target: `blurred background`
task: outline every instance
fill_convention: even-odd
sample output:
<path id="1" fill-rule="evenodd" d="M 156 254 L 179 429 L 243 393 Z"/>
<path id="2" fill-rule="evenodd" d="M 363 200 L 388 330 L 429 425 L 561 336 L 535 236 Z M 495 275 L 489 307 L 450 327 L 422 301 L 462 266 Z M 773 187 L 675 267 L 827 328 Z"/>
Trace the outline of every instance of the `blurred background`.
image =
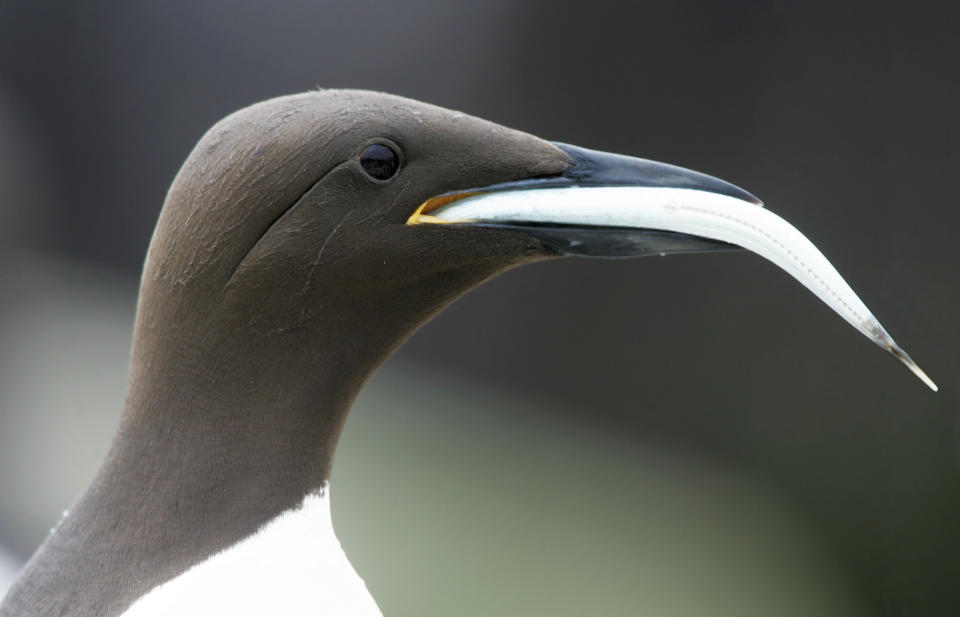
<path id="1" fill-rule="evenodd" d="M 465 297 L 414 337 L 376 376 L 351 414 L 333 473 L 334 519 L 344 547 L 387 615 L 803 615 L 956 616 L 960 610 L 960 428 L 956 178 L 960 160 L 960 50 L 956 3 L 810 2 L 411 1 L 390 3 L 305 1 L 156 3 L 0 1 L 0 585 L 23 562 L 91 477 L 121 411 L 139 269 L 167 186 L 194 143 L 220 117 L 258 100 L 321 86 L 385 90 L 478 115 L 546 138 L 670 162 L 716 175 L 749 189 L 815 241 L 895 337 L 942 387 L 935 395 L 773 265 L 746 253 L 622 261 L 562 260 L 512 271 Z"/>

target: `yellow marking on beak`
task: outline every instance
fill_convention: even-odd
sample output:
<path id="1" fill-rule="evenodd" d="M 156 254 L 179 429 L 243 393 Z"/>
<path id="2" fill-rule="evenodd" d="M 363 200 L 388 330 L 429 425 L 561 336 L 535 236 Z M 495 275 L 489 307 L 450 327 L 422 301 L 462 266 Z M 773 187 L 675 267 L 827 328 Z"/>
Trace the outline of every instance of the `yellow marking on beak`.
<path id="1" fill-rule="evenodd" d="M 480 194 L 480 191 L 473 191 L 444 195 L 431 198 L 421 204 L 409 218 L 406 223 L 408 225 L 423 224 L 450 224 L 451 222 L 441 218 L 427 215 L 427 213 L 460 199 Z"/>

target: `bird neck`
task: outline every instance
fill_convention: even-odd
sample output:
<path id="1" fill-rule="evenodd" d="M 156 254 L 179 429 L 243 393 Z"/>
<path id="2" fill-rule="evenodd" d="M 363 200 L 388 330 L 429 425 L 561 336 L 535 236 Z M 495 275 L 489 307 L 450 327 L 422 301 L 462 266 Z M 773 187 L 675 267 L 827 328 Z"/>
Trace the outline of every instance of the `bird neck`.
<path id="1" fill-rule="evenodd" d="M 32 558 L 0 607 L 0 617 L 31 616 L 30 608 L 43 607 L 43 614 L 118 616 L 144 594 L 245 538 L 324 487 L 330 472 L 335 447 L 350 406 L 369 376 L 406 338 L 459 295 L 511 265 L 495 259 L 480 266 L 426 276 L 402 290 L 385 289 L 381 298 L 339 294 L 331 284 L 329 294 L 291 312 L 247 302 L 243 296 L 199 304 L 189 299 L 204 295 L 178 279 L 161 289 L 169 277 L 145 275 L 139 304 L 126 407 L 109 453 L 89 488 Z"/>
<path id="2" fill-rule="evenodd" d="M 307 331 L 242 338 L 228 335 L 187 348 L 168 340 L 163 346 L 139 328 L 132 360 L 131 386 L 124 415 L 109 453 L 90 487 L 30 561 L 25 572 L 0 609 L 0 616 L 21 615 L 21 607 L 48 606 L 74 614 L 120 615 L 134 600 L 215 554 L 251 536 L 284 512 L 299 508 L 306 496 L 320 492 L 328 478 L 335 446 L 350 406 L 361 386 L 397 342 L 369 339 L 363 348 L 353 348 L 339 339 L 351 333 L 332 328 L 330 337 Z"/>

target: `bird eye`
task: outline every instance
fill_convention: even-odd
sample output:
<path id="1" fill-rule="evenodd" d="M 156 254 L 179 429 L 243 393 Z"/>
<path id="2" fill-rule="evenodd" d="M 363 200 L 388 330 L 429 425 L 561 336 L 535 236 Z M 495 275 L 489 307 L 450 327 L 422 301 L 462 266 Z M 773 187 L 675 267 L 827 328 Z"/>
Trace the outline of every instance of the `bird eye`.
<path id="1" fill-rule="evenodd" d="M 387 180 L 393 177 L 396 173 L 399 167 L 399 159 L 395 151 L 388 146 L 381 144 L 372 144 L 365 149 L 359 158 L 360 163 L 366 173 L 376 180 Z"/>

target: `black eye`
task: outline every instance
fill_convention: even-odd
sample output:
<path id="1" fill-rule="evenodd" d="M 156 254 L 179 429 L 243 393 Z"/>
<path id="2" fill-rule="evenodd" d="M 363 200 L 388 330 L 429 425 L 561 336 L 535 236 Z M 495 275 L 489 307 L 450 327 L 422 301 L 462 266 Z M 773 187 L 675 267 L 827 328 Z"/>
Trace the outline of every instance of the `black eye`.
<path id="1" fill-rule="evenodd" d="M 388 146 L 381 144 L 372 144 L 365 149 L 359 158 L 361 165 L 367 174 L 378 180 L 387 180 L 393 177 L 396 173 L 399 167 L 399 159 L 396 153 Z"/>

